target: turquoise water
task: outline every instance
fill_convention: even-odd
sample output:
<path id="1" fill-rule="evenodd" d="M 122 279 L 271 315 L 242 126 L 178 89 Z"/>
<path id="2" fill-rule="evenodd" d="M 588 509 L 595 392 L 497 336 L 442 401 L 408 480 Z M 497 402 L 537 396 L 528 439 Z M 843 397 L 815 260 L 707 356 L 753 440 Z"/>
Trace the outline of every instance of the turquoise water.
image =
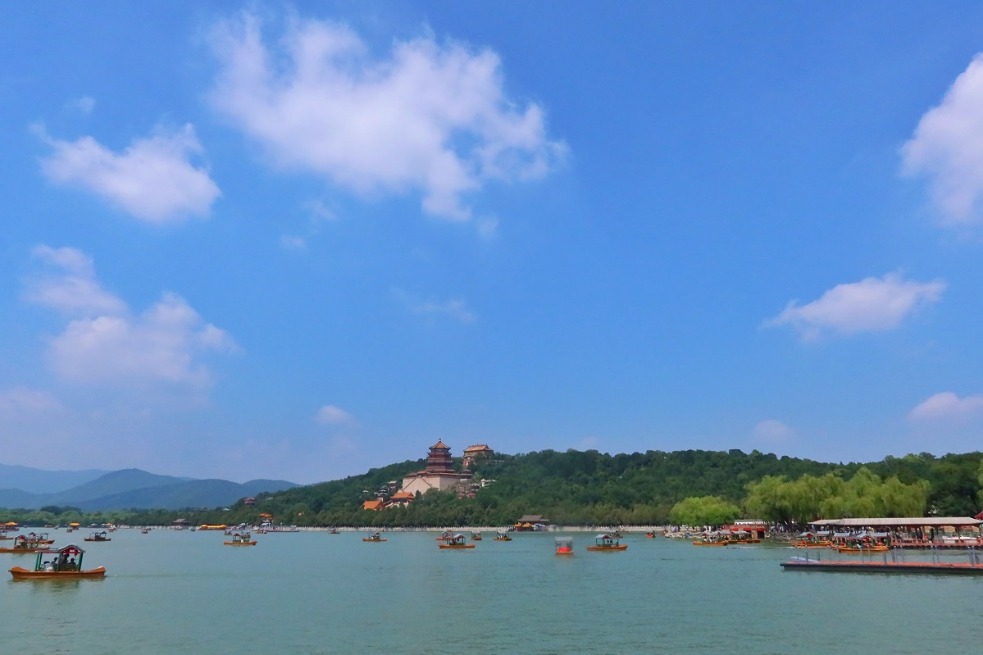
<path id="1" fill-rule="evenodd" d="M 257 547 L 224 548 L 222 532 L 119 530 L 108 543 L 84 543 L 86 568 L 104 564 L 109 572 L 103 581 L 3 582 L 0 591 L 0 624 L 5 652 L 29 648 L 47 653 L 350 653 L 356 651 L 387 653 L 718 653 L 744 651 L 759 654 L 839 652 L 916 653 L 974 653 L 983 650 L 983 623 L 979 616 L 983 578 L 784 572 L 778 564 L 795 553 L 787 548 L 764 546 L 696 548 L 686 542 L 627 535 L 627 552 L 591 553 L 584 550 L 593 535 L 573 532 L 575 555 L 566 559 L 553 555 L 554 534 L 517 534 L 512 542 L 494 542 L 489 534 L 471 551 L 439 551 L 434 533 L 387 533 L 387 543 L 362 543 L 363 533 L 310 532 L 256 535 Z M 28 555 L 0 555 L 3 568 L 34 563 Z M 54 531 L 59 546 L 71 535 Z"/>

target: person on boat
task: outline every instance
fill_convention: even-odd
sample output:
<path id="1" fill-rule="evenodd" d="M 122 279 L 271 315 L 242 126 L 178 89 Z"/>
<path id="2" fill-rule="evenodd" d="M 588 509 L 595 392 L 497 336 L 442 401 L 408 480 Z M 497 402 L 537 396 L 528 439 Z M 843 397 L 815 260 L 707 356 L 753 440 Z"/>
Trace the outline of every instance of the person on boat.
<path id="1" fill-rule="evenodd" d="M 46 571 L 55 571 L 54 566 L 51 561 L 47 560 L 45 560 L 43 566 L 43 570 Z"/>
<path id="2" fill-rule="evenodd" d="M 66 566 L 66 570 L 71 570 L 73 571 L 77 569 L 77 566 L 76 561 L 74 556 L 69 559 L 69 560 Z"/>

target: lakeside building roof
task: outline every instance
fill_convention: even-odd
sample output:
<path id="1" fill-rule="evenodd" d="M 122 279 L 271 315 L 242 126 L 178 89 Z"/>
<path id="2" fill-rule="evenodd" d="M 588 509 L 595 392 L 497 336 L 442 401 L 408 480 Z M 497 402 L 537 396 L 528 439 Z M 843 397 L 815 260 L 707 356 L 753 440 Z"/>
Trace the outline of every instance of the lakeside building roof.
<path id="1" fill-rule="evenodd" d="M 810 525 L 821 526 L 862 527 L 891 527 L 896 526 L 901 527 L 906 526 L 911 527 L 934 526 L 980 526 L 983 521 L 969 517 L 896 517 L 892 518 L 847 518 L 819 520 L 810 522 Z"/>

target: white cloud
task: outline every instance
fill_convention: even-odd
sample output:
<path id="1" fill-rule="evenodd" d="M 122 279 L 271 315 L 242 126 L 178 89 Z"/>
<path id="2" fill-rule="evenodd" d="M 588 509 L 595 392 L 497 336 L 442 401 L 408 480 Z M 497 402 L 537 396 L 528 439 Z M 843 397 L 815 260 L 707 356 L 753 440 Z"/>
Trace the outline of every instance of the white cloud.
<path id="1" fill-rule="evenodd" d="M 790 325 L 797 329 L 805 339 L 814 339 L 826 332 L 848 335 L 863 332 L 885 331 L 898 327 L 905 318 L 922 306 L 939 301 L 946 287 L 945 282 L 937 281 L 922 283 L 902 280 L 900 274 L 892 273 L 879 278 L 871 277 L 855 283 L 841 284 L 825 292 L 819 299 L 805 305 L 800 306 L 793 300 L 781 314 L 765 322 L 766 327 Z"/>
<path id="2" fill-rule="evenodd" d="M 428 214 L 453 219 L 467 219 L 471 213 L 461 196 L 480 190 L 486 180 L 521 180 L 543 176 L 564 156 L 567 147 L 546 137 L 543 112 L 535 103 L 521 107 L 505 97 L 500 62 L 492 51 L 473 52 L 458 44 L 440 46 L 431 37 L 396 43 L 388 57 L 374 60 L 357 34 L 345 26 L 322 21 L 293 21 L 276 49 L 264 42 L 258 18 L 247 14 L 239 20 L 224 22 L 214 32 L 213 47 L 222 67 L 211 97 L 215 108 L 233 120 L 246 134 L 263 144 L 282 166 L 315 172 L 357 193 L 421 191 L 423 208 Z"/>
<path id="3" fill-rule="evenodd" d="M 160 130 L 148 138 L 136 140 L 121 153 L 115 153 L 88 136 L 69 142 L 48 137 L 40 127 L 37 132 L 54 151 L 49 157 L 42 159 L 42 170 L 49 179 L 56 183 L 80 187 L 105 199 L 139 220 L 156 224 L 180 222 L 192 217 L 208 217 L 212 203 L 222 194 L 206 170 L 194 166 L 189 158 L 203 151 L 190 124 L 180 130 L 170 133 Z"/>
<path id="4" fill-rule="evenodd" d="M 104 291 L 97 280 L 89 257 L 76 249 L 39 246 L 34 253 L 56 271 L 31 283 L 26 298 L 31 302 L 52 308 L 74 317 L 60 334 L 51 340 L 47 354 L 51 368 L 62 378 L 79 383 L 97 383 L 111 386 L 154 385 L 164 384 L 174 388 L 204 390 L 211 385 L 211 374 L 200 358 L 209 351 L 228 352 L 237 346 L 223 330 L 205 322 L 187 302 L 174 293 L 164 293 L 161 299 L 142 314 L 133 315 L 123 301 Z"/>
<path id="5" fill-rule="evenodd" d="M 25 296 L 32 303 L 48 307 L 67 314 L 86 314 L 102 312 L 114 314 L 125 311 L 125 304 L 118 298 L 102 289 L 96 279 L 91 258 L 75 248 L 64 247 L 56 249 L 41 244 L 33 250 L 33 256 L 48 266 L 50 270 L 47 274 L 33 278 L 29 283 Z"/>
<path id="6" fill-rule="evenodd" d="M 92 113 L 95 107 L 96 103 L 95 99 L 89 96 L 83 96 L 78 98 L 73 99 L 69 104 L 71 108 L 83 114 L 87 115 Z"/>
<path id="7" fill-rule="evenodd" d="M 787 425 L 780 421 L 771 419 L 760 422 L 753 427 L 752 434 L 756 439 L 772 443 L 780 442 L 784 441 L 792 435 L 792 431 Z"/>
<path id="8" fill-rule="evenodd" d="M 315 420 L 322 425 L 337 425 L 350 424 L 354 422 L 354 417 L 343 409 L 333 405 L 324 405 L 318 411 Z"/>
<path id="9" fill-rule="evenodd" d="M 53 370 L 66 379 L 78 382 L 99 382 L 122 385 L 134 383 L 163 383 L 203 390 L 211 385 L 211 374 L 196 357 L 209 350 L 226 351 L 234 348 L 233 342 L 223 331 L 203 322 L 197 313 L 181 297 L 166 292 L 162 299 L 140 316 L 100 316 L 73 320 L 51 343 L 49 355 Z"/>
<path id="10" fill-rule="evenodd" d="M 909 175 L 925 175 L 928 179 L 933 200 L 943 215 L 945 223 L 956 225 L 976 224 L 983 220 L 983 126 L 983 54 L 977 54 L 963 73 L 959 75 L 940 103 L 922 116 L 912 138 L 902 146 L 903 172 Z"/>
<path id="11" fill-rule="evenodd" d="M 952 392 L 941 392 L 930 397 L 915 407 L 909 414 L 909 418 L 916 420 L 941 420 L 966 418 L 974 415 L 983 414 L 983 395 L 975 395 L 962 398 Z"/>

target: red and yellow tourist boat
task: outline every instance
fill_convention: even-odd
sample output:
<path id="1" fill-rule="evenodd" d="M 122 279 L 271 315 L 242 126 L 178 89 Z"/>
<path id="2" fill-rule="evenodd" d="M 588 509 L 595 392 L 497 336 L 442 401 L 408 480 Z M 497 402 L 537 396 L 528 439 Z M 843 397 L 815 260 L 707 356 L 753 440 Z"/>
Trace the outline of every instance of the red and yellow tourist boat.
<path id="1" fill-rule="evenodd" d="M 720 547 L 729 545 L 731 541 L 729 536 L 721 532 L 705 532 L 697 539 L 691 543 L 695 546 L 716 546 Z"/>
<path id="2" fill-rule="evenodd" d="M 475 548 L 475 544 L 466 542 L 465 534 L 455 534 L 437 545 L 441 549 L 471 549 Z"/>
<path id="3" fill-rule="evenodd" d="M 16 566 L 9 569 L 14 580 L 67 580 L 93 578 L 103 578 L 107 570 L 102 566 L 87 570 L 82 569 L 82 560 L 85 551 L 76 545 L 69 545 L 59 549 L 46 549 L 36 550 L 37 558 L 33 570 Z"/>
<path id="4" fill-rule="evenodd" d="M 890 551 L 890 546 L 883 544 L 871 544 L 867 545 L 860 543 L 856 544 L 840 545 L 836 547 L 837 552 L 844 553 L 862 554 L 863 553 L 880 553 Z"/>
<path id="5" fill-rule="evenodd" d="M 34 538 L 32 538 L 27 535 L 19 535 L 14 538 L 12 547 L 0 547 L 0 553 L 33 553 L 38 551 L 47 547 L 52 542 L 43 543 Z"/>
<path id="6" fill-rule="evenodd" d="M 804 532 L 798 535 L 798 540 L 792 543 L 792 547 L 800 549 L 805 549 L 828 548 L 833 546 L 833 542 L 828 538 L 829 532 L 822 533 Z"/>
<path id="7" fill-rule="evenodd" d="M 387 538 L 382 537 L 381 533 L 377 532 L 367 537 L 362 538 L 362 542 L 371 542 L 375 543 L 387 541 Z"/>
<path id="8" fill-rule="evenodd" d="M 222 542 L 227 546 L 254 546 L 258 543 L 251 538 L 250 532 L 240 533 L 237 532 L 232 535 L 232 540 Z"/>
<path id="9" fill-rule="evenodd" d="M 598 534 L 595 538 L 595 544 L 586 546 L 587 551 L 602 552 L 626 551 L 628 546 L 625 544 L 620 544 L 620 539 L 612 534 L 604 533 L 606 534 Z"/>
<path id="10" fill-rule="evenodd" d="M 834 549 L 841 553 L 863 554 L 870 553 L 882 553 L 890 550 L 889 534 L 885 533 L 868 533 L 866 534 L 855 534 L 836 542 Z"/>

